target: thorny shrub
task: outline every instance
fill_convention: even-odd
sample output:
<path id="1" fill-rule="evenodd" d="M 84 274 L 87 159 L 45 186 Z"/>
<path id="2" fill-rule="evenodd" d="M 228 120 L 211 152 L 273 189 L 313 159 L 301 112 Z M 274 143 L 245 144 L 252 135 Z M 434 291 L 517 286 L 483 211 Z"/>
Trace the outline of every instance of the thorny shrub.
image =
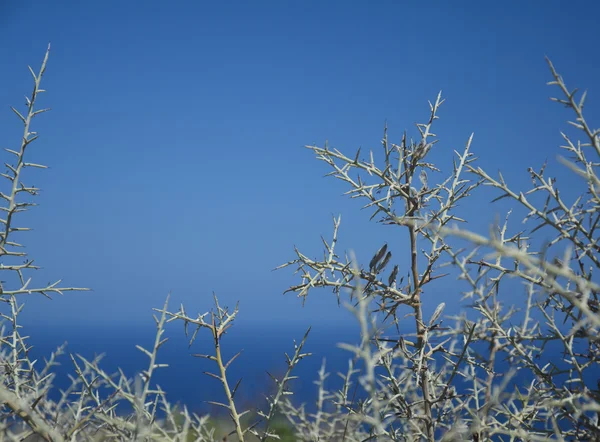
<path id="1" fill-rule="evenodd" d="M 55 401 L 49 397 L 61 348 L 40 368 L 29 356 L 30 347 L 18 324 L 21 296 L 37 293 L 47 296 L 71 290 L 56 283 L 34 289 L 25 274 L 36 267 L 13 239 L 13 233 L 28 229 L 15 227 L 14 216 L 34 204 L 20 197 L 37 195 L 38 189 L 21 183 L 23 169 L 44 166 L 24 160 L 37 134 L 29 129 L 34 118 L 46 110 L 35 108 L 50 48 L 38 73 L 30 69 L 35 84 L 24 114 L 12 108 L 25 127 L 20 149 L 5 149 L 14 159 L 2 176 L 10 182 L 10 192 L 0 194 L 5 203 L 0 238 L 1 270 L 8 274 L 6 287 L 0 287 L 5 325 L 1 335 L 0 432 L 3 440 L 131 440 L 208 441 L 230 436 L 238 440 L 279 438 L 282 415 L 289 421 L 294 440 L 318 441 L 515 440 L 600 440 L 599 325 L 598 285 L 593 279 L 593 269 L 600 267 L 597 227 L 600 219 L 600 180 L 597 173 L 600 146 L 599 131 L 590 127 L 583 116 L 585 94 L 576 99 L 576 90 L 570 91 L 549 61 L 552 77 L 563 98 L 552 99 L 570 108 L 582 141 L 575 141 L 563 134 L 568 159 L 560 158 L 582 189 L 575 201 L 566 201 L 543 165 L 539 170 L 529 169 L 534 186 L 526 192 L 511 190 L 500 173 L 496 179 L 474 164 L 470 138 L 462 152 L 456 152 L 451 173 L 434 183 L 430 178 L 442 173 L 428 158 L 438 140 L 432 130 L 443 100 L 440 96 L 431 104 L 428 122 L 417 125 L 419 137 L 414 141 L 405 134 L 398 145 L 389 141 L 386 128 L 382 142 L 383 164 L 377 165 L 372 152 L 365 161 L 359 151 L 349 156 L 328 147 L 306 146 L 331 168 L 331 175 L 348 184 L 350 197 L 363 199 L 372 211 L 372 218 L 406 232 L 408 269 L 393 265 L 391 247 L 383 243 L 365 267 L 351 254 L 335 250 L 341 218 L 334 219 L 333 239 L 326 242 L 323 260 L 313 260 L 297 249 L 295 259 L 279 267 L 294 267 L 302 281 L 288 289 L 305 300 L 313 288 L 328 287 L 353 310 L 361 328 L 361 343 L 356 346 L 341 344 L 353 355 L 339 391 L 327 390 L 325 367 L 319 373 L 316 413 L 294 403 L 290 387 L 293 369 L 307 354 L 302 349 L 309 331 L 287 359 L 289 368 L 281 379 L 273 378 L 277 388 L 264 412 L 239 411 L 235 398 L 239 382 L 232 387 L 226 371 L 237 355 L 227 362 L 221 356 L 223 337 L 239 312 L 222 307 L 216 298 L 213 311 L 192 317 L 182 307 L 176 312 L 156 308 L 156 339 L 151 349 L 139 348 L 148 358 L 148 367 L 133 379 L 104 372 L 98 361 L 70 355 L 74 371 L 71 384 Z M 204 328 L 214 342 L 214 352 L 202 356 L 215 363 L 216 373 L 208 373 L 222 383 L 227 401 L 217 404 L 228 411 L 233 431 L 218 435 L 208 416 L 199 416 L 169 403 L 164 392 L 152 383 L 153 372 L 167 366 L 157 361 L 166 322 L 182 322 L 191 343 Z M 498 199 L 509 199 L 526 210 L 527 231 L 510 232 L 507 222 L 493 227 L 487 237 L 456 227 L 464 221 L 455 212 L 458 203 L 481 185 L 494 187 Z M 430 317 L 424 317 L 423 288 L 449 275 L 441 270 L 455 271 L 465 288 L 461 295 L 470 302 L 458 316 L 444 316 L 445 303 L 438 304 Z M 505 305 L 507 279 L 520 281 L 525 300 L 519 308 Z M 538 250 L 533 252 L 534 234 L 540 230 L 552 237 Z M 392 327 L 403 331 L 409 323 L 414 331 L 391 338 L 384 333 Z M 460 241 L 470 246 L 458 250 L 455 244 Z M 133 412 L 120 412 L 125 403 Z"/>

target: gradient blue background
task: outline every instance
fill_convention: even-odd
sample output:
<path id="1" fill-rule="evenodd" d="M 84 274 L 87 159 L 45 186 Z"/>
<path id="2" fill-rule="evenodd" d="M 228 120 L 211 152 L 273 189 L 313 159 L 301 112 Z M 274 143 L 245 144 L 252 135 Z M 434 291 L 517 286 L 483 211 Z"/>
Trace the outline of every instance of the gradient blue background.
<path id="1" fill-rule="evenodd" d="M 240 301 L 240 329 L 261 334 L 293 330 L 296 337 L 312 323 L 317 339 L 350 326 L 352 318 L 328 291 L 315 292 L 304 309 L 294 296 L 280 293 L 300 280 L 287 270 L 272 272 L 273 268 L 294 257 L 293 245 L 313 257 L 323 255 L 319 235 L 331 238 L 333 215 L 342 214 L 339 249 L 353 249 L 365 263 L 384 240 L 388 240 L 401 267 L 408 262 L 406 233 L 369 222 L 370 213 L 342 195 L 347 186 L 323 175 L 330 170 L 302 146 L 326 142 L 350 155 L 360 146 L 377 151 L 386 119 L 391 140 L 398 142 L 404 129 L 416 137 L 415 123 L 428 118 L 428 103 L 442 89 L 445 99 L 435 131 L 441 139 L 431 158 L 448 174 L 454 149 L 461 151 L 470 134 L 475 131 L 473 151 L 491 174 L 500 169 L 515 190 L 529 186 L 528 166 L 538 167 L 547 157 L 563 191 L 576 191 L 577 180 L 556 161 L 561 130 L 568 130 L 565 120 L 572 115 L 547 99 L 558 92 L 545 84 L 551 77 L 543 56 L 549 56 L 569 85 L 589 89 L 588 118 L 597 122 L 600 108 L 597 18 L 600 8 L 596 2 L 402 2 L 398 1 L 346 2 L 173 2 L 155 1 L 53 2 L 1 0 L 0 5 L 0 145 L 15 149 L 22 130 L 8 105 L 23 109 L 23 96 L 31 91 L 28 63 L 38 70 L 48 41 L 53 45 L 40 105 L 53 108 L 34 122 L 41 139 L 33 145 L 28 160 L 50 165 L 50 171 L 26 170 L 25 182 L 43 188 L 38 207 L 19 219 L 35 231 L 21 236 L 30 254 L 43 269 L 32 276 L 39 283 L 62 278 L 66 285 L 91 287 L 94 292 L 28 300 L 22 319 L 34 329 L 50 329 L 58 341 L 88 334 L 109 339 L 118 330 L 152 330 L 151 308 L 161 306 L 170 291 L 173 309 L 182 301 L 189 312 L 210 310 L 214 290 L 225 305 Z M 482 188 L 457 213 L 470 220 L 469 228 L 485 233 L 493 220 L 515 204 L 487 205 L 498 194 Z M 431 310 L 442 300 L 457 309 L 461 286 L 448 280 L 429 290 Z M 88 340 L 82 351 L 107 351 L 114 343 Z M 508 294 L 507 302 L 519 302 L 522 291 Z M 515 215 L 512 232 L 523 228 Z"/>

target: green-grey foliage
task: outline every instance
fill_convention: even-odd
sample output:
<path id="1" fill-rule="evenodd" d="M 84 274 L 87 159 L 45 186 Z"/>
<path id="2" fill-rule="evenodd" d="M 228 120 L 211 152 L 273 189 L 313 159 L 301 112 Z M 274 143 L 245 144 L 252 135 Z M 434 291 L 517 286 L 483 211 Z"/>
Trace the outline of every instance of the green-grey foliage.
<path id="1" fill-rule="evenodd" d="M 496 178 L 475 165 L 471 136 L 445 176 L 430 159 L 438 140 L 433 131 L 443 100 L 439 94 L 414 140 L 404 134 L 397 145 L 388 139 L 387 127 L 382 140 L 382 162 L 375 161 L 373 152 L 346 154 L 326 146 L 306 146 L 331 169 L 330 175 L 346 183 L 349 197 L 363 199 L 374 220 L 389 225 L 395 235 L 405 234 L 409 246 L 402 256 L 388 244 L 376 245 L 366 267 L 351 253 L 336 249 L 342 218 L 335 217 L 331 242 L 324 241 L 323 260 L 314 260 L 296 248 L 294 259 L 279 268 L 293 267 L 301 279 L 288 290 L 304 300 L 318 288 L 327 287 L 354 312 L 363 338 L 357 346 L 341 344 L 350 354 L 341 390 L 328 390 L 326 366 L 319 372 L 315 413 L 296 403 L 291 392 L 294 368 L 308 355 L 303 349 L 309 330 L 287 357 L 288 369 L 281 379 L 272 377 L 276 388 L 263 411 L 242 410 L 235 397 L 241 382 L 229 378 L 228 369 L 238 356 L 223 360 L 224 334 L 234 323 L 239 310 L 222 307 L 215 295 L 213 311 L 191 316 L 183 307 L 170 311 L 167 302 L 155 312 L 156 332 L 152 348 L 136 347 L 149 358 L 147 366 L 135 378 L 104 372 L 98 359 L 69 356 L 73 371 L 72 382 L 57 401 L 49 397 L 61 347 L 40 367 L 29 357 L 29 347 L 18 321 L 22 306 L 18 297 L 39 293 L 45 296 L 83 288 L 60 287 L 60 281 L 37 288 L 25 274 L 36 268 L 26 256 L 13 236 L 28 229 L 16 226 L 17 214 L 34 206 L 26 197 L 36 195 L 39 189 L 22 184 L 24 169 L 45 166 L 29 162 L 30 146 L 38 135 L 30 129 L 34 118 L 46 111 L 36 107 L 50 49 L 37 74 L 30 68 L 35 86 L 23 112 L 12 109 L 25 127 L 20 147 L 5 150 L 13 157 L 4 174 L 10 190 L 1 194 L 4 214 L 0 236 L 0 268 L 8 278 L 0 289 L 5 325 L 1 332 L 0 432 L 1 440 L 109 440 L 212 441 L 230 437 L 235 440 L 361 441 L 376 440 L 412 441 L 507 440 L 600 440 L 599 287 L 592 275 L 600 265 L 597 228 L 600 217 L 600 180 L 597 173 L 600 144 L 599 131 L 589 126 L 583 114 L 585 94 L 577 98 L 549 63 L 553 81 L 562 98 L 552 99 L 570 108 L 580 141 L 564 135 L 566 158 L 560 158 L 580 187 L 580 197 L 567 201 L 544 167 L 529 170 L 534 186 L 525 192 L 512 189 L 500 174 Z M 159 356 L 168 322 L 181 322 L 191 344 L 199 335 L 211 339 L 214 351 L 200 356 L 214 363 L 215 371 L 208 374 L 222 382 L 226 401 L 213 403 L 227 411 L 230 423 L 198 415 L 168 402 L 165 393 L 152 381 L 155 371 L 168 369 Z M 488 237 L 460 228 L 464 221 L 457 210 L 479 186 L 493 187 L 495 200 L 506 199 L 525 209 L 527 230 L 514 230 L 507 222 L 491 227 Z M 457 275 L 464 290 L 445 299 L 468 302 L 460 315 L 445 317 L 445 303 L 425 307 L 424 289 Z M 522 282 L 524 300 L 519 307 L 507 305 L 506 278 Z M 386 333 L 397 324 L 409 325 L 414 332 L 392 337 Z M 538 231 L 551 237 L 540 250 L 534 250 Z M 516 386 L 514 377 L 526 373 L 533 381 Z M 510 372 L 498 372 L 501 359 L 510 362 Z M 548 358 L 547 345 L 561 350 Z M 457 239 L 470 247 L 457 249 Z M 409 262 L 405 269 L 395 263 Z"/>

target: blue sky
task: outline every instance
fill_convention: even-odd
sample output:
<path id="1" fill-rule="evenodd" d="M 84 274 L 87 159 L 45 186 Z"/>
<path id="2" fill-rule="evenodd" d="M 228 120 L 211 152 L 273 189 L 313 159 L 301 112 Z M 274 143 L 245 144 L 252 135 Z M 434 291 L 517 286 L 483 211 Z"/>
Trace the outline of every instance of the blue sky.
<path id="1" fill-rule="evenodd" d="M 27 65 L 38 68 L 48 41 L 53 45 L 41 104 L 54 109 L 37 120 L 34 129 L 41 133 L 28 158 L 51 166 L 49 171 L 29 171 L 24 181 L 44 188 L 37 208 L 20 219 L 35 230 L 22 239 L 42 269 L 33 276 L 35 282 L 63 278 L 65 284 L 92 287 L 93 293 L 70 294 L 54 300 L 32 299 L 24 313 L 27 322 L 82 324 L 150 322 L 151 308 L 161 306 L 167 293 L 172 290 L 174 306 L 183 301 L 191 312 L 209 310 L 214 290 L 226 305 L 240 300 L 241 320 L 247 323 L 339 323 L 349 318 L 329 292 L 314 293 L 304 309 L 294 296 L 280 294 L 299 280 L 289 271 L 270 272 L 274 267 L 292 258 L 294 244 L 311 257 L 321 255 L 320 235 L 331 237 L 333 215 L 342 214 L 340 248 L 353 249 L 365 263 L 384 240 L 389 240 L 399 264 L 408 262 L 406 232 L 368 222 L 369 212 L 359 210 L 361 204 L 341 196 L 346 186 L 322 175 L 330 171 L 302 146 L 326 142 L 350 154 L 360 147 L 377 151 L 386 119 L 390 137 L 398 142 L 404 129 L 415 135 L 414 123 L 427 118 L 428 104 L 441 89 L 445 98 L 436 132 L 441 140 L 431 158 L 449 172 L 453 149 L 461 150 L 472 131 L 479 164 L 494 174 L 499 168 L 516 189 L 531 183 L 526 170 L 547 158 L 567 189 L 573 180 L 555 160 L 568 112 L 547 99 L 556 92 L 544 84 L 551 78 L 543 56 L 549 56 L 570 85 L 589 89 L 588 118 L 597 122 L 600 100 L 596 18 L 600 8 L 596 2 L 397 2 L 385 1 L 361 2 L 166 2 L 162 1 L 44 2 L 6 0 L 0 3 L 0 145 L 15 148 L 22 130 L 8 105 L 23 106 L 23 97 L 31 88 Z M 460 208 L 473 229 L 484 231 L 504 206 L 484 206 L 496 195 L 484 188 Z M 441 291 L 430 294 L 447 302 L 454 294 Z"/>

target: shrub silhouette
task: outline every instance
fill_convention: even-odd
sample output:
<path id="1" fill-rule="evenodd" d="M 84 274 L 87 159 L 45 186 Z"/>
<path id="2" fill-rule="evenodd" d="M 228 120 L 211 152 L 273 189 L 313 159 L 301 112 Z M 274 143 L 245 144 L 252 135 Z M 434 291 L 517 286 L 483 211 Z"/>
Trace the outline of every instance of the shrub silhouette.
<path id="1" fill-rule="evenodd" d="M 579 198 L 568 202 L 560 193 L 555 179 L 545 174 L 546 165 L 529 171 L 534 186 L 524 193 L 510 188 L 500 173 L 496 179 L 476 165 L 469 138 L 462 152 L 457 152 L 450 173 L 440 180 L 441 172 L 429 159 L 438 139 L 432 131 L 443 101 L 440 94 L 432 104 L 427 122 L 416 125 L 420 136 L 414 141 L 405 132 L 398 145 L 389 141 L 386 127 L 382 141 L 382 163 L 359 151 L 349 156 L 329 147 L 306 146 L 332 169 L 330 175 L 347 183 L 349 197 L 363 199 L 373 219 L 405 232 L 410 246 L 406 251 L 407 269 L 395 264 L 399 253 L 387 243 L 375 246 L 368 266 L 362 266 L 352 252 L 341 253 L 336 246 L 342 218 L 333 218 L 333 239 L 324 242 L 324 258 L 316 261 L 296 248 L 294 259 L 278 268 L 293 267 L 301 280 L 288 289 L 304 301 L 315 288 L 327 287 L 354 312 L 362 333 L 360 345 L 341 344 L 351 357 L 341 390 L 328 391 L 325 366 L 319 373 L 316 413 L 296 404 L 291 391 L 294 369 L 307 354 L 303 350 L 310 328 L 288 357 L 288 372 L 274 381 L 276 388 L 263 411 L 240 410 L 235 398 L 240 382 L 234 384 L 226 372 L 237 356 L 226 362 L 221 354 L 224 333 L 232 326 L 239 311 L 222 307 L 215 295 L 213 311 L 191 316 L 183 308 L 170 312 L 167 301 L 156 313 L 156 335 L 153 348 L 136 347 L 148 357 L 148 367 L 132 380 L 121 372 L 111 376 L 100 367 L 100 361 L 71 356 L 74 373 L 71 384 L 56 401 L 49 397 L 60 347 L 40 370 L 30 358 L 27 338 L 21 333 L 18 319 L 22 308 L 18 296 L 37 293 L 45 296 L 84 288 L 60 287 L 60 281 L 35 289 L 26 274 L 35 267 L 22 251 L 13 234 L 28 229 L 15 226 L 16 215 L 34 205 L 21 197 L 36 196 L 38 189 L 22 183 L 24 169 L 45 166 L 28 162 L 30 146 L 38 135 L 30 130 L 34 118 L 46 111 L 36 108 L 50 47 L 37 74 L 30 69 L 35 84 L 24 114 L 13 108 L 25 129 L 19 150 L 6 149 L 14 161 L 3 175 L 11 190 L 0 195 L 5 204 L 0 235 L 0 255 L 7 282 L 0 288 L 6 326 L 1 335 L 0 433 L 6 440 L 129 440 L 210 441 L 229 437 L 235 440 L 417 441 L 492 440 L 600 440 L 599 286 L 592 274 L 600 265 L 597 227 L 600 219 L 600 180 L 597 173 L 600 144 L 599 131 L 590 127 L 583 116 L 585 95 L 569 89 L 548 60 L 553 81 L 563 97 L 552 99 L 568 107 L 575 117 L 571 123 L 582 140 L 578 142 L 563 134 L 568 159 L 560 158 L 581 189 Z M 211 338 L 215 351 L 201 356 L 215 363 L 215 373 L 208 373 L 223 384 L 226 402 L 211 402 L 227 410 L 231 420 L 229 430 L 207 416 L 198 416 L 168 402 L 164 392 L 151 381 L 154 373 L 166 365 L 159 362 L 158 352 L 167 340 L 163 338 L 166 322 L 182 322 L 191 344 L 201 332 Z M 484 236 L 456 227 L 464 221 L 457 212 L 457 205 L 480 186 L 492 186 L 496 200 L 508 199 L 526 210 L 527 231 L 512 232 L 507 219 Z M 459 315 L 444 317 L 445 303 L 429 305 L 423 291 L 453 276 L 458 277 L 467 303 Z M 518 306 L 504 306 L 509 277 L 524 286 L 525 302 Z M 391 336 L 389 330 L 409 324 L 414 332 Z M 550 239 L 537 251 L 533 246 L 542 231 Z M 460 250 L 456 244 L 469 244 Z"/>

